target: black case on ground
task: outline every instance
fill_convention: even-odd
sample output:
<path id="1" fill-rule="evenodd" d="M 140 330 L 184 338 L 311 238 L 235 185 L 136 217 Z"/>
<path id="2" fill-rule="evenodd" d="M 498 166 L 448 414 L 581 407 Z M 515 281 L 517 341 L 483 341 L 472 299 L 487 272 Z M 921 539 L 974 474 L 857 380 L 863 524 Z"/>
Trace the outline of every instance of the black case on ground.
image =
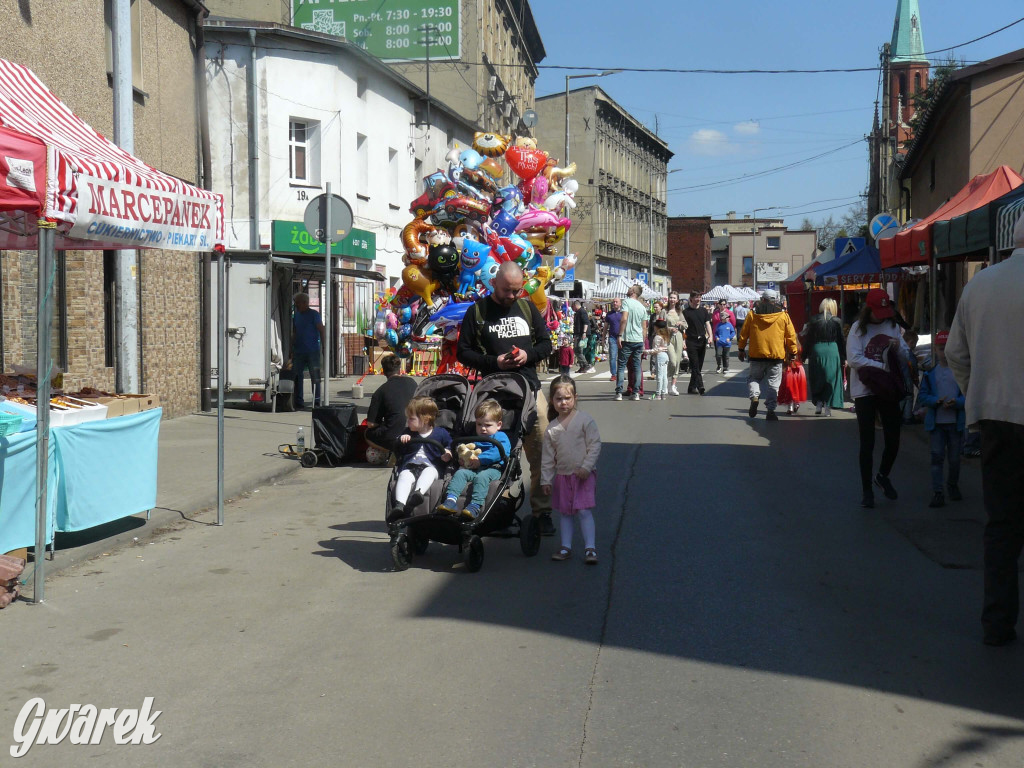
<path id="1" fill-rule="evenodd" d="M 342 463 L 350 459 L 353 455 L 357 440 L 358 417 L 355 404 L 350 403 L 340 403 L 313 407 L 312 416 L 313 437 L 315 447 L 322 450 L 331 466 Z"/>

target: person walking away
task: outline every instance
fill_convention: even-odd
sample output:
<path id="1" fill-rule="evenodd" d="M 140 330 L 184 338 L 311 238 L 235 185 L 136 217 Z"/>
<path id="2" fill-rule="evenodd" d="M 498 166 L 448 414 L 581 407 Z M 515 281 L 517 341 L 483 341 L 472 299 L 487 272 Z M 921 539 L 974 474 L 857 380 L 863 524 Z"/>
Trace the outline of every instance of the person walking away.
<path id="1" fill-rule="evenodd" d="M 881 420 L 884 444 L 879 470 L 873 481 L 888 499 L 895 500 L 899 497 L 889 477 L 899 450 L 901 422 L 899 402 L 904 394 L 902 372 L 893 367 L 901 365 L 899 351 L 905 355 L 909 353 L 902 339 L 900 329 L 893 318 L 894 312 L 890 298 L 883 289 L 872 289 L 867 292 L 865 303 L 851 329 L 847 341 L 847 360 L 851 369 L 850 387 L 857 418 L 860 444 L 859 461 L 862 490 L 861 507 L 873 508 L 872 471 L 876 416 Z"/>
<path id="2" fill-rule="evenodd" d="M 522 291 L 525 278 L 523 271 L 515 262 L 503 262 L 493 280 L 491 293 L 477 301 L 466 313 L 461 326 L 456 354 L 459 362 L 483 375 L 500 371 L 514 371 L 522 374 L 536 394 L 537 406 L 533 423 L 524 425 L 523 447 L 530 467 L 530 497 L 532 513 L 540 518 L 541 530 L 545 536 L 554 535 L 549 494 L 543 492 L 540 481 L 541 450 L 544 432 L 547 426 L 547 405 L 536 369 L 537 362 L 549 358 L 552 350 L 551 333 L 532 301 L 518 298 Z"/>
<path id="3" fill-rule="evenodd" d="M 481 449 L 481 454 L 459 460 L 463 465 L 455 473 L 447 488 L 445 500 L 438 507 L 439 511 L 455 515 L 460 514 L 457 505 L 459 497 L 468 485 L 472 485 L 471 495 L 461 512 L 462 517 L 472 520 L 478 517 L 484 505 L 491 483 L 500 479 L 504 465 L 511 451 L 510 439 L 502 430 L 503 418 L 501 405 L 495 399 L 486 399 L 479 404 L 474 412 L 476 431 L 478 436 L 496 441 L 503 450 L 490 441 L 475 446 Z"/>
<path id="4" fill-rule="evenodd" d="M 308 294 L 300 292 L 293 296 L 295 310 L 293 315 L 292 332 L 292 368 L 294 379 L 294 394 L 293 399 L 295 407 L 300 410 L 304 408 L 303 385 L 304 372 L 308 369 L 313 393 L 313 406 L 319 406 L 321 395 L 321 351 L 325 344 L 325 329 L 319 312 L 310 308 Z"/>
<path id="5" fill-rule="evenodd" d="M 803 344 L 804 355 L 807 365 L 808 386 L 810 398 L 815 406 L 815 415 L 831 416 L 832 408 L 842 409 L 844 400 L 843 372 L 846 362 L 846 344 L 840 319 L 837 315 L 837 302 L 828 297 L 821 302 L 818 314 L 805 326 Z"/>
<path id="6" fill-rule="evenodd" d="M 966 420 L 965 413 L 965 399 L 947 362 L 945 350 L 949 332 L 941 331 L 935 336 L 936 363 L 921 379 L 919 402 L 925 409 L 925 430 L 930 433 L 932 497 L 929 507 L 936 508 L 944 506 L 943 476 L 944 460 L 949 462 L 948 486 L 950 499 L 957 501 L 963 499 L 959 489 L 960 455 Z"/>
<path id="7" fill-rule="evenodd" d="M 718 302 L 717 307 L 712 315 L 712 332 L 716 340 L 715 355 L 717 368 L 716 373 L 727 373 L 729 366 L 729 355 L 731 344 L 724 347 L 716 342 L 719 338 L 718 330 L 721 325 L 727 323 L 733 327 L 732 339 L 736 337 L 737 330 L 735 314 L 728 308 L 727 301 L 723 299 Z"/>
<path id="8" fill-rule="evenodd" d="M 666 320 L 658 320 L 654 322 L 656 327 L 651 350 L 651 354 L 655 362 L 655 371 L 657 384 L 656 393 L 652 395 L 651 400 L 664 400 L 668 391 L 669 340 L 670 334 Z"/>
<path id="9" fill-rule="evenodd" d="M 619 338 L 622 315 L 622 299 L 614 298 L 611 303 L 611 310 L 605 314 L 605 320 L 607 331 L 607 342 L 610 376 L 611 381 L 617 381 L 619 350 Z"/>
<path id="10" fill-rule="evenodd" d="M 733 311 L 736 323 L 737 338 L 742 329 L 743 324 L 749 312 L 749 306 L 747 302 L 740 302 L 735 306 Z"/>
<path id="11" fill-rule="evenodd" d="M 452 458 L 450 447 L 452 442 L 451 435 L 443 428 L 434 426 L 439 411 L 437 405 L 430 397 L 416 397 L 411 400 L 406 408 L 407 428 L 398 439 L 397 448 L 403 452 L 394 489 L 394 503 L 388 517 L 389 522 L 406 517 L 407 510 L 414 510 L 428 494 L 431 486 L 445 470 L 445 466 Z M 431 443 L 410 443 L 413 437 L 432 440 Z"/>
<path id="12" fill-rule="evenodd" d="M 690 293 L 687 306 L 683 311 L 684 320 L 686 324 L 686 351 L 689 359 L 690 375 L 690 381 L 688 387 L 688 394 L 706 394 L 702 374 L 702 368 L 708 344 L 712 343 L 711 316 L 707 309 L 700 306 L 701 292 L 695 290 Z"/>
<path id="13" fill-rule="evenodd" d="M 621 401 L 625 374 L 627 367 L 634 378 L 634 388 L 631 395 L 632 400 L 639 401 L 642 382 L 642 357 L 648 322 L 646 307 L 639 301 L 643 288 L 637 284 L 628 289 L 627 297 L 622 304 L 619 343 L 619 356 L 615 400 Z"/>
<path id="14" fill-rule="evenodd" d="M 543 449 L 542 484 L 551 496 L 553 507 L 559 511 L 561 546 L 551 558 L 557 562 L 571 559 L 574 529 L 573 518 L 579 519 L 584 542 L 584 563 L 597 565 L 596 534 L 592 511 L 595 506 L 596 468 L 602 446 L 597 424 L 590 415 L 577 409 L 576 386 L 570 377 L 560 377 L 551 383 L 549 391 L 549 425 L 545 433 Z"/>
<path id="15" fill-rule="evenodd" d="M 919 335 L 914 329 L 904 330 L 904 340 L 910 353 L 904 371 L 905 386 L 908 393 L 901 403 L 901 416 L 903 425 L 912 425 L 920 422 L 914 412 L 916 399 L 915 390 L 920 386 L 920 367 L 916 351 L 919 340 Z"/>
<path id="16" fill-rule="evenodd" d="M 1006 260 L 978 272 L 966 285 L 957 308 L 945 350 L 947 361 L 966 397 L 966 424 L 981 432 L 981 465 L 984 503 L 987 519 L 984 531 L 984 599 L 982 612 L 983 642 L 998 647 L 1014 641 L 1020 604 L 1018 562 L 1024 543 L 1024 443 L 1024 399 L 1020 397 L 1021 373 L 1024 369 L 1024 345 L 1007 342 L 1006 328 L 1024 328 L 1024 218 L 1019 218 L 1013 233 L 1014 250 Z"/>
<path id="17" fill-rule="evenodd" d="M 410 377 L 402 375 L 403 360 L 394 354 L 386 354 L 380 362 L 386 380 L 372 395 L 367 415 L 367 429 L 364 437 L 370 445 L 389 452 L 395 451 L 395 442 L 402 433 L 405 422 L 405 411 L 416 390 L 416 382 Z"/>
<path id="18" fill-rule="evenodd" d="M 670 377 L 670 386 L 669 391 L 671 395 L 678 396 L 679 392 L 677 388 L 679 373 L 686 358 L 685 345 L 685 322 L 679 300 L 679 294 L 673 291 L 669 296 L 665 314 L 670 332 L 668 376 Z"/>
<path id="19" fill-rule="evenodd" d="M 590 318 L 580 300 L 575 300 L 572 305 L 574 313 L 573 323 L 574 343 L 574 349 L 579 358 L 577 373 L 581 374 L 586 372 L 590 364 L 587 358 L 587 340 L 590 324 Z"/>
<path id="20" fill-rule="evenodd" d="M 799 348 L 795 329 L 789 316 L 778 303 L 778 293 L 773 289 L 763 291 L 761 300 L 754 307 L 744 323 L 737 344 L 740 360 L 744 359 L 749 343 L 748 392 L 750 402 L 748 416 L 755 419 L 762 393 L 765 397 L 766 421 L 779 421 L 775 412 L 783 365 L 798 354 Z"/>

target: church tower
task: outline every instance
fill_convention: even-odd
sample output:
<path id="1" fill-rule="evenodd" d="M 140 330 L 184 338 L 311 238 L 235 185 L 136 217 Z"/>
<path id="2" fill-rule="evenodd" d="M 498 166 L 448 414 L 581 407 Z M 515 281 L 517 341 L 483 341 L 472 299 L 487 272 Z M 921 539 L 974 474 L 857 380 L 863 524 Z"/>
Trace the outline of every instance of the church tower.
<path id="1" fill-rule="evenodd" d="M 916 94 L 927 87 L 930 68 L 930 64 L 925 55 L 918 0 L 898 0 L 890 50 L 890 63 L 888 75 L 889 111 L 890 134 L 896 139 L 897 151 L 906 149 L 913 138 L 909 123 L 915 112 Z"/>
<path id="2" fill-rule="evenodd" d="M 931 63 L 926 59 L 918 0 L 897 0 L 896 14 L 890 43 L 883 46 L 881 57 L 883 84 L 882 104 L 876 106 L 870 140 L 870 173 L 868 189 L 868 213 L 870 218 L 880 212 L 896 213 L 900 205 L 900 192 L 896 187 L 896 170 L 914 138 L 910 122 L 916 112 L 916 95 L 927 87 Z"/>

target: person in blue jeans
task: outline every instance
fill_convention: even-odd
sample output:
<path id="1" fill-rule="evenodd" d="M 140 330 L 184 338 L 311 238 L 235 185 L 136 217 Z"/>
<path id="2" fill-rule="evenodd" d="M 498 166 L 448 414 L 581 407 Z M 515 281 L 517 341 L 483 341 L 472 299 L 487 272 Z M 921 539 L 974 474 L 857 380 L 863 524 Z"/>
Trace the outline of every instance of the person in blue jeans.
<path id="1" fill-rule="evenodd" d="M 482 449 L 480 454 L 467 460 L 464 466 L 457 471 L 449 483 L 444 501 L 438 507 L 438 511 L 454 515 L 459 513 L 457 506 L 459 497 L 468 485 L 472 484 L 471 496 L 460 514 L 469 520 L 478 517 L 484 505 L 491 482 L 499 479 L 506 460 L 511 450 L 509 438 L 501 431 L 503 416 L 500 404 L 495 399 L 486 399 L 478 405 L 474 413 L 477 435 L 490 438 L 501 444 L 505 454 L 492 442 L 482 442 L 476 447 Z"/>
<path id="2" fill-rule="evenodd" d="M 640 389 L 642 382 L 642 356 L 648 328 L 648 310 L 639 300 L 643 290 L 640 285 L 632 285 L 628 291 L 627 298 L 623 301 L 619 340 L 619 353 L 615 400 L 621 401 L 627 365 L 632 370 L 637 388 L 631 393 L 631 400 L 638 401 L 640 397 Z"/>
<path id="3" fill-rule="evenodd" d="M 321 350 L 324 343 L 324 326 L 319 312 L 309 308 L 309 295 L 300 291 L 294 295 L 293 300 L 295 308 L 292 327 L 292 369 L 294 380 L 294 404 L 297 409 L 302 409 L 305 405 L 303 397 L 303 379 L 305 371 L 309 370 L 315 407 L 320 404 L 321 388 Z"/>
<path id="4" fill-rule="evenodd" d="M 611 381 L 617 380 L 618 368 L 619 338 L 621 329 L 622 310 L 622 299 L 614 298 L 611 304 L 611 309 L 605 316 L 605 322 L 607 330 L 607 344 L 610 374 Z"/>
<path id="5" fill-rule="evenodd" d="M 960 468 L 960 453 L 966 425 L 965 399 L 947 362 L 945 351 L 948 333 L 940 330 L 935 338 L 937 364 L 924 374 L 920 384 L 919 403 L 926 408 L 925 429 L 930 435 L 932 490 L 934 495 L 928 507 L 936 508 L 944 506 L 943 477 L 944 461 L 948 461 L 949 471 L 947 486 L 950 498 L 955 501 L 963 499 L 958 484 Z"/>

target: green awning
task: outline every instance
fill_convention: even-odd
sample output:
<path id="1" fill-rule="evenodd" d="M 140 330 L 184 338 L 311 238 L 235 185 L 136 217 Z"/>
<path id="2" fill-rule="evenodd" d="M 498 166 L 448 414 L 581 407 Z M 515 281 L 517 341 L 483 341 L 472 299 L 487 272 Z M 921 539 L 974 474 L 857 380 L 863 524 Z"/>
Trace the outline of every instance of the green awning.
<path id="1" fill-rule="evenodd" d="M 1012 249 L 1012 230 L 1017 218 L 1024 209 L 1024 186 L 1017 188 L 977 209 L 945 221 L 936 221 L 933 226 L 933 245 L 937 260 L 968 259 L 982 260 L 988 257 L 990 247 L 999 250 Z"/>

